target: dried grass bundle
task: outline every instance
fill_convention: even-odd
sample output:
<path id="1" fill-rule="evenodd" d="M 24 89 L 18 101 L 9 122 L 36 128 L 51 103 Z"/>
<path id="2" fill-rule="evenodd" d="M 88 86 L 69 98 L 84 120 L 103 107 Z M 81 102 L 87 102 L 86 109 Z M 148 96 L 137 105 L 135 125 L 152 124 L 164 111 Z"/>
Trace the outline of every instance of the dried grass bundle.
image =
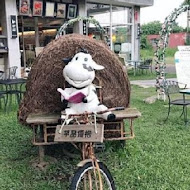
<path id="1" fill-rule="evenodd" d="M 123 69 L 123 67 L 118 58 L 104 43 L 79 34 L 69 34 L 61 37 L 55 40 L 50 43 L 44 48 L 42 53 L 38 56 L 33 65 L 26 85 L 27 90 L 21 103 L 18 113 L 18 118 L 21 123 L 25 124 L 27 116 L 31 113 L 46 113 L 59 112 L 63 109 L 62 104 L 60 100 L 60 95 L 57 91 L 57 87 L 62 87 L 66 84 L 63 76 L 62 71 L 64 67 L 63 58 L 72 57 L 82 48 L 87 49 L 92 56 L 94 61 L 98 64 L 103 65 L 106 69 L 96 72 L 96 76 L 102 81 L 103 103 L 108 107 L 123 106 L 128 107 L 130 98 L 130 87 L 128 77 L 126 73 Z"/>

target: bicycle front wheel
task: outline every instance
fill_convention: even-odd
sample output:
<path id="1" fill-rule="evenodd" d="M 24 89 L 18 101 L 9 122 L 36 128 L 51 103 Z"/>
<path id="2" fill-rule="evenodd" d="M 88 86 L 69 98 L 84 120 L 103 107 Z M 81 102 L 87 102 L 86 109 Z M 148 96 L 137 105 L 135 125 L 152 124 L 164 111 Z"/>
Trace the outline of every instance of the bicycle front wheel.
<path id="1" fill-rule="evenodd" d="M 116 190 L 113 178 L 112 178 L 111 174 L 105 165 L 101 162 L 98 163 L 101 176 L 101 182 L 100 182 L 99 177 L 98 171 L 96 167 L 93 166 L 91 162 L 87 162 L 83 167 L 78 168 L 78 169 L 72 179 L 70 190 L 100 190 L 100 183 L 101 183 L 102 185 L 102 189 L 105 190 Z"/>

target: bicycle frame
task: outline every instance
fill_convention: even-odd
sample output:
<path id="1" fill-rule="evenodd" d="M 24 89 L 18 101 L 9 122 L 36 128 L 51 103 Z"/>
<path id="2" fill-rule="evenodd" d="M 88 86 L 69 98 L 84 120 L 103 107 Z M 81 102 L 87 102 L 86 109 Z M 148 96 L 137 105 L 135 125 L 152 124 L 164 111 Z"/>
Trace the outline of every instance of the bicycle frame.
<path id="1" fill-rule="evenodd" d="M 84 141 L 78 141 L 79 142 L 81 142 L 81 146 L 77 148 L 81 150 L 82 161 L 81 161 L 76 165 L 82 169 L 82 168 L 89 163 L 91 164 L 91 169 L 86 172 L 84 170 L 85 174 L 83 177 L 82 188 L 84 184 L 84 190 L 86 190 L 87 185 L 91 190 L 96 188 L 96 190 L 103 190 L 103 179 L 105 176 L 101 174 L 102 170 L 100 167 L 99 163 L 103 164 L 96 158 L 94 150 L 94 142 L 101 142 L 99 141 L 94 141 L 93 137 L 88 139 L 84 139 Z M 118 110 L 122 110 L 125 108 L 121 107 L 117 107 L 119 108 L 115 108 L 107 109 L 107 110 L 95 113 L 91 112 L 91 113 L 86 112 L 82 114 L 78 114 L 64 115 L 66 116 L 64 121 L 62 125 L 57 128 L 58 133 L 61 135 L 65 134 L 65 130 L 74 129 L 78 132 L 77 130 L 80 130 L 80 128 L 87 128 L 86 126 L 90 127 L 94 127 L 94 132 L 93 130 L 94 135 L 96 133 L 100 134 L 97 129 L 97 125 L 101 125 L 99 124 L 96 125 L 97 120 L 96 119 L 97 114 L 101 114 L 109 111 Z M 71 142 L 73 140 L 73 142 L 77 142 L 73 139 L 78 140 L 80 138 L 76 139 L 70 136 L 69 136 L 67 140 L 67 142 Z M 73 120 L 74 124 L 70 125 L 67 125 Z M 103 125 L 102 127 L 102 142 L 103 140 Z M 110 180 L 109 183 L 110 187 L 112 186 Z M 81 125 L 81 120 L 84 125 Z M 64 141 L 66 141 L 66 138 L 63 138 Z M 82 178 L 77 179 L 80 181 L 81 179 Z M 80 127 L 76 127 L 79 125 Z M 99 126 L 98 129 L 100 128 Z M 73 125 L 73 129 L 72 126 Z"/>

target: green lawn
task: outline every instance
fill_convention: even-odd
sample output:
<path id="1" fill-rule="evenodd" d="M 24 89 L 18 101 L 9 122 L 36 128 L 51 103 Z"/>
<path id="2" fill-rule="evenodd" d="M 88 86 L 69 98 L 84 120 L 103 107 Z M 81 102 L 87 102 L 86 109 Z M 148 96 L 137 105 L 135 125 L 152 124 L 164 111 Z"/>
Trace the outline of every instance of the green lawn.
<path id="1" fill-rule="evenodd" d="M 155 88 L 142 89 L 136 86 L 132 86 L 131 103 L 131 107 L 136 107 L 142 112 L 142 117 L 135 120 L 134 124 L 136 137 L 132 140 L 126 141 L 126 145 L 123 149 L 118 142 L 112 142 L 106 143 L 106 151 L 97 154 L 99 159 L 106 163 L 110 170 L 115 180 L 117 186 L 117 190 L 186 190 L 190 189 L 190 177 L 189 173 L 190 169 L 190 126 L 184 126 L 183 118 L 178 118 L 182 110 L 173 107 L 171 116 L 167 122 L 163 123 L 165 117 L 167 112 L 167 102 L 159 101 L 150 105 L 143 102 L 143 99 L 155 95 Z M 70 160 L 62 154 L 61 146 L 48 146 L 46 160 L 51 160 L 52 157 L 56 158 L 58 162 L 52 162 L 46 171 L 41 171 L 37 170 L 32 167 L 32 161 L 37 158 L 38 152 L 38 148 L 31 143 L 32 131 L 26 127 L 21 126 L 17 121 L 17 116 L 16 107 L 14 110 L 8 114 L 0 113 L 0 190 L 68 190 L 69 183 L 79 159 Z"/>

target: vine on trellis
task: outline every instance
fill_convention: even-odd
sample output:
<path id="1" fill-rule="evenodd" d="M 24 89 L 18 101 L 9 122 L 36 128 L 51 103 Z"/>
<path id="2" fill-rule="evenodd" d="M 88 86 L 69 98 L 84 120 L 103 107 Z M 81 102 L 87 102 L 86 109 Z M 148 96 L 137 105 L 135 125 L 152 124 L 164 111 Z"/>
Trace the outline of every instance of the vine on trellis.
<path id="1" fill-rule="evenodd" d="M 56 38 L 56 39 L 61 36 L 64 35 L 66 30 L 68 26 L 72 25 L 77 22 L 84 21 L 88 22 L 89 23 L 94 24 L 95 26 L 100 32 L 102 36 L 107 43 L 108 39 L 108 36 L 106 31 L 100 24 L 97 20 L 92 17 L 81 16 L 77 16 L 79 17 L 70 20 L 64 23 L 60 28 L 57 33 Z"/>
<path id="2" fill-rule="evenodd" d="M 187 5 L 181 5 L 178 9 L 174 9 L 174 11 L 167 17 L 166 17 L 165 21 L 162 26 L 162 28 L 160 32 L 160 38 L 158 42 L 157 43 L 157 49 L 155 53 L 155 60 L 156 64 L 155 68 L 157 77 L 156 78 L 156 88 L 159 95 L 164 94 L 165 73 L 166 66 L 165 59 L 165 53 L 168 42 L 169 37 L 172 30 L 173 24 L 181 13 L 184 12 L 185 12 L 190 9 L 190 5 L 189 4 Z"/>

